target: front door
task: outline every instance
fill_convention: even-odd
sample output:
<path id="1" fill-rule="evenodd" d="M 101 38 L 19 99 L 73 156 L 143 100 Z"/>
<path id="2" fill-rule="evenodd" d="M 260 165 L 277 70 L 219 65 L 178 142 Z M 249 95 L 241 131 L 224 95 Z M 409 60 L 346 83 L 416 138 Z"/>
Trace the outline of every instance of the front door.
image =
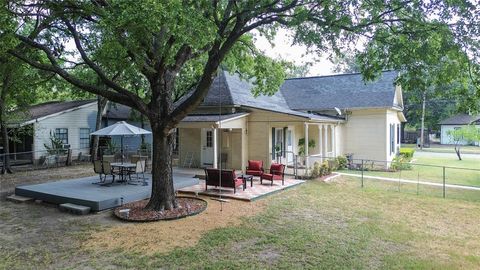
<path id="1" fill-rule="evenodd" d="M 213 146 L 214 142 L 213 129 L 208 128 L 204 128 L 201 132 L 201 160 L 202 166 L 213 166 L 214 152 L 214 148 Z"/>

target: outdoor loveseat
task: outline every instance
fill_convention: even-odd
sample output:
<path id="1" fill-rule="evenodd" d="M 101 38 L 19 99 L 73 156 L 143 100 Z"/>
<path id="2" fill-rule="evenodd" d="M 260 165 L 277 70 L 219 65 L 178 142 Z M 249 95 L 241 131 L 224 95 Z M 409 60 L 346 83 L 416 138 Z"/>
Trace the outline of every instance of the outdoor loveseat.
<path id="1" fill-rule="evenodd" d="M 221 174 L 219 169 L 207 168 L 205 170 L 206 181 L 205 179 L 205 190 L 208 190 L 208 186 L 211 186 L 233 188 L 235 194 L 236 192 L 236 188 L 243 185 L 243 191 L 246 187 L 246 183 L 242 176 L 237 176 L 234 170 L 221 170 Z"/>

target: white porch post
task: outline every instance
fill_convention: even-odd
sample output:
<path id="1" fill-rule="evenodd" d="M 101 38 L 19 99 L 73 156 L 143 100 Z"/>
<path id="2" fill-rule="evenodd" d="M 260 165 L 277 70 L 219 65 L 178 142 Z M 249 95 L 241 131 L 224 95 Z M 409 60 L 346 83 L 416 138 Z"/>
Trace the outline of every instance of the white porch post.
<path id="1" fill-rule="evenodd" d="M 309 173 L 308 172 L 309 165 L 309 161 L 308 154 L 309 156 L 308 147 L 308 140 L 309 142 L 308 133 L 308 123 L 306 123 L 304 124 L 305 140 L 304 148 L 305 150 L 305 166 L 306 164 L 305 174 Z"/>
<path id="2" fill-rule="evenodd" d="M 336 157 L 336 125 L 332 125 L 331 128 L 332 126 L 332 149 L 333 157 Z"/>
<path id="3" fill-rule="evenodd" d="M 319 154 L 322 158 L 323 156 L 323 152 L 322 139 L 322 125 L 317 125 L 318 129 L 318 140 L 319 150 Z M 322 160 L 324 159 L 320 159 Z"/>
<path id="4" fill-rule="evenodd" d="M 214 128 L 213 131 L 213 168 L 218 168 L 218 128 Z"/>
<path id="5" fill-rule="evenodd" d="M 323 143 L 324 151 L 323 153 L 324 157 L 327 157 L 328 153 L 328 125 L 323 125 L 324 134 L 323 135 Z"/>

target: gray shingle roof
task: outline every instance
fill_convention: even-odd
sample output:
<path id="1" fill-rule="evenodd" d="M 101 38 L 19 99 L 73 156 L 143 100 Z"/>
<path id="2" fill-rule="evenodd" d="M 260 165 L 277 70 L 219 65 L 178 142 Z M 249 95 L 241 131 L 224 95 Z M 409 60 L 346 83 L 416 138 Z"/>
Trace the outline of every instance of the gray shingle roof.
<path id="1" fill-rule="evenodd" d="M 364 82 L 360 73 L 314 77 L 287 79 L 280 90 L 291 109 L 296 110 L 315 111 L 331 109 L 335 107 L 342 109 L 363 108 L 393 107 L 395 91 L 394 83 L 397 76 L 397 71 L 387 71 L 382 73 L 381 77 L 377 80 L 373 82 Z"/>
<path id="2" fill-rule="evenodd" d="M 209 114 L 201 115 L 199 114 L 189 115 L 182 120 L 182 122 L 214 122 L 223 121 L 239 117 L 248 115 L 248 113 L 235 113 L 231 114 L 225 114 L 221 115 Z"/>
<path id="3" fill-rule="evenodd" d="M 34 105 L 28 108 L 25 114 L 25 121 L 33 120 L 57 113 L 72 109 L 91 103 L 96 102 L 96 100 L 87 100 L 65 101 L 55 101 Z"/>
<path id="4" fill-rule="evenodd" d="M 223 70 L 215 79 L 207 95 L 202 104 L 204 106 L 219 106 L 220 104 L 223 106 L 234 105 L 265 110 L 287 114 L 300 117 L 318 120 L 338 120 L 338 118 L 327 116 L 306 113 L 290 109 L 282 93 L 278 91 L 271 96 L 265 95 L 260 95 L 255 98 L 252 92 L 253 84 L 240 78 L 239 74 L 231 74 Z"/>
<path id="5" fill-rule="evenodd" d="M 443 120 L 443 121 L 440 122 L 441 125 L 467 125 L 476 122 L 480 124 L 480 115 L 479 115 L 458 114 Z"/>

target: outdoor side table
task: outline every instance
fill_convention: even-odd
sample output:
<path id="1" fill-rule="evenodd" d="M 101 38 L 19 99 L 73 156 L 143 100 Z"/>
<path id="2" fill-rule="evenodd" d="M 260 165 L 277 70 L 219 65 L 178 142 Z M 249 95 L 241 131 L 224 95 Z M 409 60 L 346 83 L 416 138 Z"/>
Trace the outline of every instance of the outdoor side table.
<path id="1" fill-rule="evenodd" d="M 242 177 L 243 178 L 245 187 L 246 187 L 247 181 L 250 181 L 251 185 L 252 188 L 253 186 L 253 175 L 249 175 L 243 174 Z"/>

